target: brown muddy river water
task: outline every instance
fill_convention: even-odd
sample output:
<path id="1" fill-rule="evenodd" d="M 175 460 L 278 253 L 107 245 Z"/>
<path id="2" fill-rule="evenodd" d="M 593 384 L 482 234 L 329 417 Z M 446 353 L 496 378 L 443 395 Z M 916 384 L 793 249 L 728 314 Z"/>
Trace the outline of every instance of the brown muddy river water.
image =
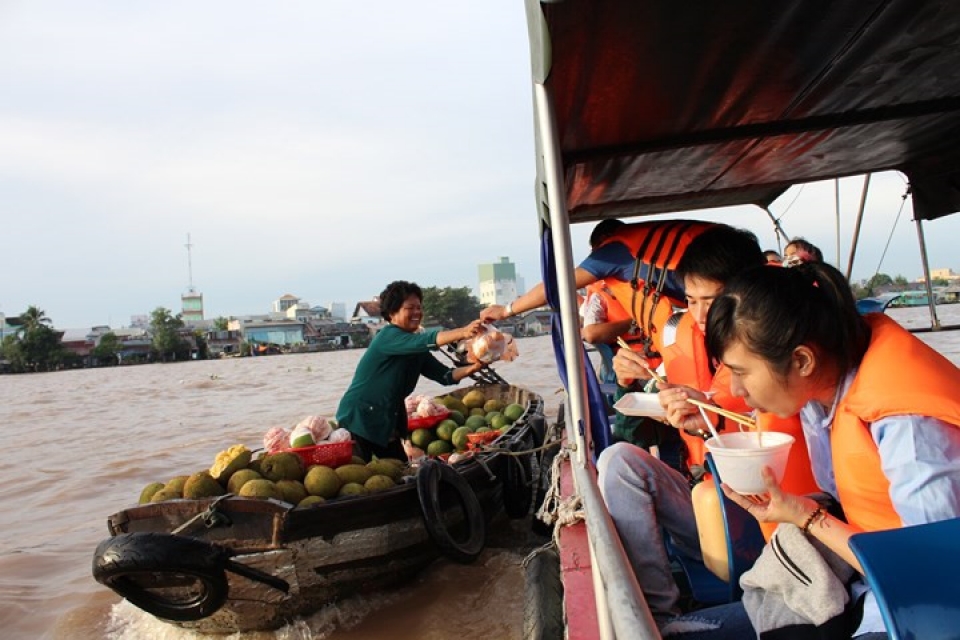
<path id="1" fill-rule="evenodd" d="M 529 523 L 515 523 L 495 538 L 474 565 L 464 566 L 438 559 L 409 587 L 341 602 L 275 632 L 206 636 L 167 625 L 125 602 L 93 580 L 90 567 L 94 548 L 107 535 L 106 516 L 136 501 L 144 484 L 210 465 L 216 453 L 236 442 L 258 448 L 264 432 L 272 426 L 291 426 L 307 415 L 332 416 L 362 351 L 233 359 L 0 377 L 0 427 L 5 451 L 0 473 L 0 637 L 9 640 L 103 640 L 227 638 L 239 640 L 509 639 L 521 636 L 524 544 L 513 544 L 529 537 Z M 510 382 L 542 394 L 550 420 L 555 416 L 562 398 L 549 336 L 518 340 L 520 358 L 494 366 Z M 918 334 L 955 362 L 960 361 L 960 331 Z M 890 314 L 908 327 L 929 326 L 927 308 L 890 310 Z M 960 304 L 937 308 L 943 324 L 960 324 Z M 417 392 L 437 393 L 443 388 L 427 382 Z"/>

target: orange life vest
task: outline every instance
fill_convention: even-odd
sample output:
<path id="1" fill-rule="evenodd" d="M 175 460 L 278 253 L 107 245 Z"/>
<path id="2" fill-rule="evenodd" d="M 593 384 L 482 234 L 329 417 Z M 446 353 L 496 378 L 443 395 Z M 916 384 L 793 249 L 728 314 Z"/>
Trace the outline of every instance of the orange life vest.
<path id="1" fill-rule="evenodd" d="M 870 424 L 881 418 L 898 415 L 920 415 L 933 417 L 960 427 L 960 370 L 954 364 L 885 315 L 878 313 L 865 316 L 872 333 L 868 348 L 850 388 L 838 404 L 831 429 L 831 444 L 834 472 L 839 500 L 849 523 L 858 530 L 871 531 L 898 528 L 903 524 L 889 497 L 889 481 L 883 473 L 878 450 L 870 432 Z"/>
<path id="2" fill-rule="evenodd" d="M 606 283 L 613 295 L 643 332 L 646 338 L 646 355 L 659 354 L 662 348 L 662 333 L 663 327 L 674 311 L 674 307 L 685 307 L 686 303 L 681 291 L 665 289 L 667 278 L 676 266 L 690 242 L 702 232 L 716 225 L 708 222 L 683 220 L 642 222 L 625 225 L 599 246 L 615 242 L 622 242 L 635 258 L 634 278 L 629 282 L 607 278 Z M 645 280 L 643 271 L 648 276 Z"/>
<path id="3" fill-rule="evenodd" d="M 664 348 L 663 353 L 668 382 L 689 386 L 702 391 L 713 391 L 712 400 L 722 408 L 746 414 L 752 410 L 742 398 L 732 395 L 730 383 L 730 370 L 721 364 L 713 375 L 711 371 L 703 333 L 690 314 L 683 314 L 677 326 L 675 341 Z M 791 450 L 781 486 L 788 492 L 801 495 L 819 491 L 815 482 L 799 416 L 780 418 L 773 414 L 758 412 L 757 417 L 758 426 L 763 430 L 789 433 L 797 441 Z M 688 451 L 688 465 L 703 465 L 706 453 L 704 442 L 701 438 L 680 430 Z M 726 426 L 727 430 L 737 428 L 734 423 L 727 421 Z"/>

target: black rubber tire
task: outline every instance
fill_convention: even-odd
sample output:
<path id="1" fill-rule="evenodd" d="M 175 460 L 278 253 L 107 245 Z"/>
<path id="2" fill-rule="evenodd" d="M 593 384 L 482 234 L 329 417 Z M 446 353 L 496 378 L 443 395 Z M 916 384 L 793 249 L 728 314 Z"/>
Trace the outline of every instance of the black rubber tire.
<path id="1" fill-rule="evenodd" d="M 113 590 L 136 606 L 159 618 L 172 621 L 193 621 L 205 618 L 216 612 L 226 601 L 229 589 L 224 569 L 229 551 L 198 539 L 162 533 L 139 532 L 119 535 L 105 540 L 98 545 L 93 558 L 93 576 L 97 581 Z M 186 576 L 195 580 L 202 586 L 198 595 L 186 601 L 174 601 L 163 598 L 139 585 L 133 578 L 147 574 L 154 575 Z"/>
<path id="2" fill-rule="evenodd" d="M 533 474 L 532 453 L 521 456 L 508 456 L 505 472 L 502 478 L 504 510 L 510 518 L 517 519 L 525 517 L 529 515 L 533 500 L 533 491 L 531 480 Z M 522 440 L 514 440 L 507 444 L 507 449 L 514 452 L 524 450 L 526 443 Z"/>
<path id="3" fill-rule="evenodd" d="M 466 564 L 472 563 L 482 552 L 486 542 L 486 521 L 481 505 L 474 491 L 458 472 L 446 463 L 428 459 L 421 467 L 416 477 L 419 500 L 426 528 L 431 538 L 445 556 L 459 563 Z M 441 483 L 445 483 L 454 489 L 464 511 L 468 533 L 466 539 L 462 541 L 456 540 L 448 529 L 444 520 L 440 497 Z"/>
<path id="4" fill-rule="evenodd" d="M 559 557 L 555 549 L 549 548 L 534 555 L 527 564 L 525 570 L 525 590 L 523 632 L 522 640 L 564 640 L 563 593 Z"/>

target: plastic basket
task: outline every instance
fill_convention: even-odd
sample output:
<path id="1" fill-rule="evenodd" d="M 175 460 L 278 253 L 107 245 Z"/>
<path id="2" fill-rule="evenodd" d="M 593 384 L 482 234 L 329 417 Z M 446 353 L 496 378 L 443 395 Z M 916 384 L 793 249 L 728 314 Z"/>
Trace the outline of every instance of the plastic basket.
<path id="1" fill-rule="evenodd" d="M 285 450 L 297 454 L 306 466 L 315 465 L 321 465 L 335 467 L 350 463 L 353 455 L 353 440 L 341 442 L 322 444 Z"/>
<path id="2" fill-rule="evenodd" d="M 437 415 L 424 417 L 408 417 L 408 431 L 413 431 L 417 429 L 434 427 L 451 415 L 451 412 L 448 410 L 443 413 Z"/>
<path id="3" fill-rule="evenodd" d="M 467 446 L 468 450 L 474 450 L 478 449 L 483 445 L 489 444 L 501 435 L 499 431 L 495 430 L 478 433 L 471 433 L 467 434 Z"/>

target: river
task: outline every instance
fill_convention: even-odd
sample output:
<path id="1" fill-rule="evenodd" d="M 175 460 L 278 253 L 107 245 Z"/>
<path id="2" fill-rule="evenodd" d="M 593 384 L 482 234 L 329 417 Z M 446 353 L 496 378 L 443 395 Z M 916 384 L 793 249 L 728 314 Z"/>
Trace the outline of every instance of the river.
<path id="1" fill-rule="evenodd" d="M 24 375 L 0 375 L 0 429 L 7 452 L 0 470 L 0 514 L 0 627 L 6 640 L 128 640 L 141 639 L 188 640 L 209 637 L 167 625 L 123 601 L 91 578 L 92 551 L 107 534 L 106 517 L 135 502 L 143 485 L 209 466 L 217 452 L 236 442 L 258 447 L 264 432 L 272 426 L 291 426 L 307 415 L 331 416 L 351 377 L 361 350 L 334 352 L 135 366 Z M 306 640 L 441 639 L 455 636 L 464 640 L 517 638 L 522 634 L 523 548 L 492 544 L 473 565 L 463 566 L 439 559 L 408 588 L 347 600 L 274 632 L 227 635 L 236 640 Z M 549 417 L 555 416 L 562 397 L 549 336 L 518 340 L 519 359 L 494 365 L 502 376 L 543 396 Z M 917 334 L 955 362 L 960 362 L 960 331 Z M 889 310 L 891 316 L 910 328 L 930 326 L 926 307 Z M 941 324 L 960 324 L 960 305 L 938 307 Z M 427 380 L 417 392 L 437 393 L 443 388 Z"/>

